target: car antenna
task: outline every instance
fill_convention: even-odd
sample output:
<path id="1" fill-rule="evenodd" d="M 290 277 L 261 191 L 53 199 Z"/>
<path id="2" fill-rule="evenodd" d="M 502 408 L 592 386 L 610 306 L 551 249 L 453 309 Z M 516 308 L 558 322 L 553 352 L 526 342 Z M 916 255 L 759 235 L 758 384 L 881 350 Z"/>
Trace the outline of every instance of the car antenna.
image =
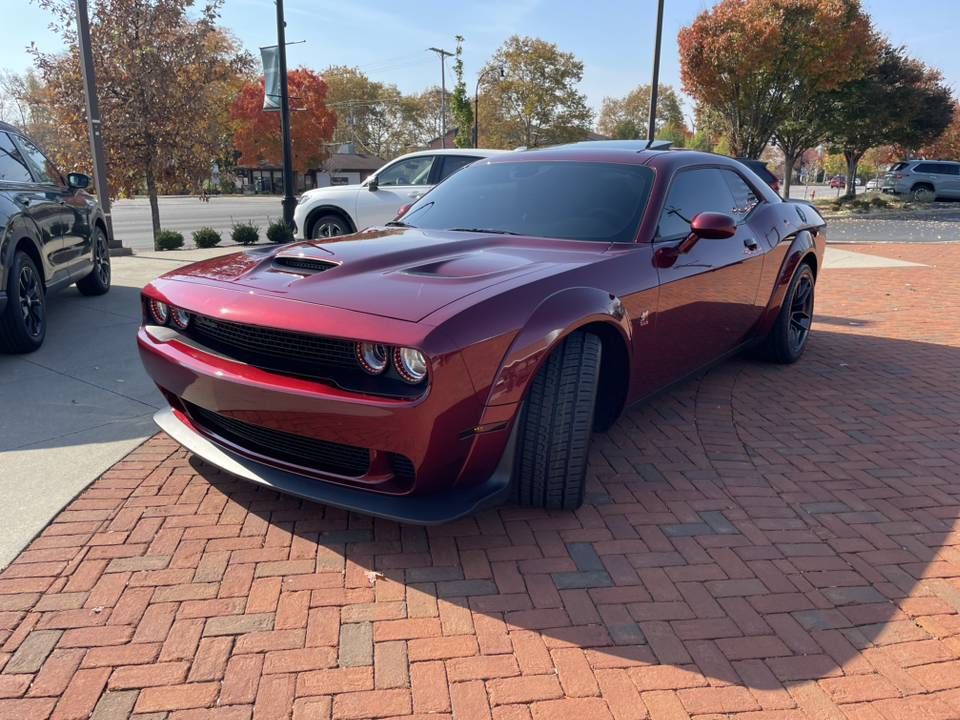
<path id="1" fill-rule="evenodd" d="M 648 139 L 647 144 L 644 150 L 649 149 L 654 141 L 654 135 L 658 94 L 659 72 L 659 65 L 660 61 L 662 28 L 664 8 L 664 0 L 659 0 L 658 5 L 658 15 L 656 32 L 655 51 L 653 70 L 653 77 L 651 87 L 650 113 L 649 120 Z"/>

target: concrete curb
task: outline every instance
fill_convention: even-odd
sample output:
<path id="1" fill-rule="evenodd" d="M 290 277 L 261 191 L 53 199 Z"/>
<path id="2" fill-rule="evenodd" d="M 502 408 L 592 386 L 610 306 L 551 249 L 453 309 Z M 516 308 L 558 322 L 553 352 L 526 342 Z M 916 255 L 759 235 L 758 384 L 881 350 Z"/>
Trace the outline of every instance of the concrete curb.
<path id="1" fill-rule="evenodd" d="M 836 219 L 907 219 L 960 213 L 960 205 L 954 208 L 940 208 L 928 210 L 889 212 L 877 211 L 873 212 L 849 214 L 827 213 L 820 213 L 825 220 Z"/>

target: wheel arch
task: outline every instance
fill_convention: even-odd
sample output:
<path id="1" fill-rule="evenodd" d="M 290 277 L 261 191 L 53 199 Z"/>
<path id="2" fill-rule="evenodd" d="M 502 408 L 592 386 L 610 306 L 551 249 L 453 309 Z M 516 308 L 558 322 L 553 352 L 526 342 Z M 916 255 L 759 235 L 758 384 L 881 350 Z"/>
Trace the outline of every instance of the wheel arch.
<path id="1" fill-rule="evenodd" d="M 809 265 L 816 281 L 820 269 L 817 257 L 816 241 L 810 231 L 804 230 L 797 235 L 784 258 L 778 273 L 776 282 L 765 312 L 758 325 L 754 338 L 764 338 L 773 327 L 785 298 L 791 282 L 801 264 Z"/>
<path id="2" fill-rule="evenodd" d="M 17 252 L 21 251 L 28 255 L 34 263 L 41 275 L 41 279 L 46 291 L 46 273 L 44 265 L 42 261 L 42 257 L 34 241 L 25 235 L 19 239 L 13 246 L 13 252 L 10 257 Z"/>
<path id="3" fill-rule="evenodd" d="M 565 338 L 575 331 L 582 330 L 597 335 L 602 342 L 601 361 L 601 376 L 595 425 L 613 423 L 619 415 L 626 399 L 631 361 L 630 346 L 631 328 L 621 301 L 609 293 L 593 288 L 580 287 L 562 290 L 548 297 L 536 308 L 513 341 L 502 362 L 492 385 L 487 402 L 488 406 L 518 403 L 526 396 L 530 383 L 546 359 Z"/>
<path id="4" fill-rule="evenodd" d="M 305 239 L 309 239 L 312 233 L 314 224 L 323 216 L 329 214 L 336 215 L 344 220 L 351 233 L 357 232 L 357 228 L 356 224 L 348 211 L 338 205 L 324 204 L 318 206 L 310 211 L 307 217 L 303 230 Z"/>

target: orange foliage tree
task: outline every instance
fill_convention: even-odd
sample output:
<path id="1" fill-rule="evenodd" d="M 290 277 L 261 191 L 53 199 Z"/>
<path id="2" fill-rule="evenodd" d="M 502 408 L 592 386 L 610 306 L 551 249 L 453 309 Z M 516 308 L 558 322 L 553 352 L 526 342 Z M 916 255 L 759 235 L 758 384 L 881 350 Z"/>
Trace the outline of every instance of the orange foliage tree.
<path id="1" fill-rule="evenodd" d="M 682 28 L 678 37 L 684 90 L 696 100 L 709 106 L 724 117 L 731 149 L 735 155 L 758 158 L 772 135 L 789 116 L 790 109 L 807 103 L 816 93 L 835 88 L 842 81 L 862 73 L 873 43 L 870 21 L 861 9 L 859 0 L 721 0 L 711 9 L 700 14 L 691 26 Z"/>
<path id="2" fill-rule="evenodd" d="M 287 73 L 291 108 L 290 120 L 294 170 L 301 173 L 320 166 L 327 156 L 325 145 L 333 136 L 337 123 L 336 114 L 326 104 L 327 86 L 320 73 L 301 67 Z M 262 76 L 257 84 L 245 86 L 233 104 L 231 116 L 237 124 L 234 136 L 235 147 L 241 154 L 239 162 L 243 165 L 256 165 L 261 161 L 281 165 L 283 158 L 280 112 L 263 112 L 264 80 Z"/>
<path id="3" fill-rule="evenodd" d="M 960 160 L 960 101 L 954 101 L 951 123 L 937 140 L 918 151 L 916 156 L 928 159 Z"/>

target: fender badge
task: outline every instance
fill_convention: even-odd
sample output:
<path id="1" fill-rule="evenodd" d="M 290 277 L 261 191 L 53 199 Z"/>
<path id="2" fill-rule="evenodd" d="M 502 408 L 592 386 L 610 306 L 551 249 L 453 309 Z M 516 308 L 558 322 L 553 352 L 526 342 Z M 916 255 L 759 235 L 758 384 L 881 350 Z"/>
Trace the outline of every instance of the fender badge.
<path id="1" fill-rule="evenodd" d="M 639 326 L 646 326 L 649 322 L 649 310 L 643 310 L 639 317 Z"/>

